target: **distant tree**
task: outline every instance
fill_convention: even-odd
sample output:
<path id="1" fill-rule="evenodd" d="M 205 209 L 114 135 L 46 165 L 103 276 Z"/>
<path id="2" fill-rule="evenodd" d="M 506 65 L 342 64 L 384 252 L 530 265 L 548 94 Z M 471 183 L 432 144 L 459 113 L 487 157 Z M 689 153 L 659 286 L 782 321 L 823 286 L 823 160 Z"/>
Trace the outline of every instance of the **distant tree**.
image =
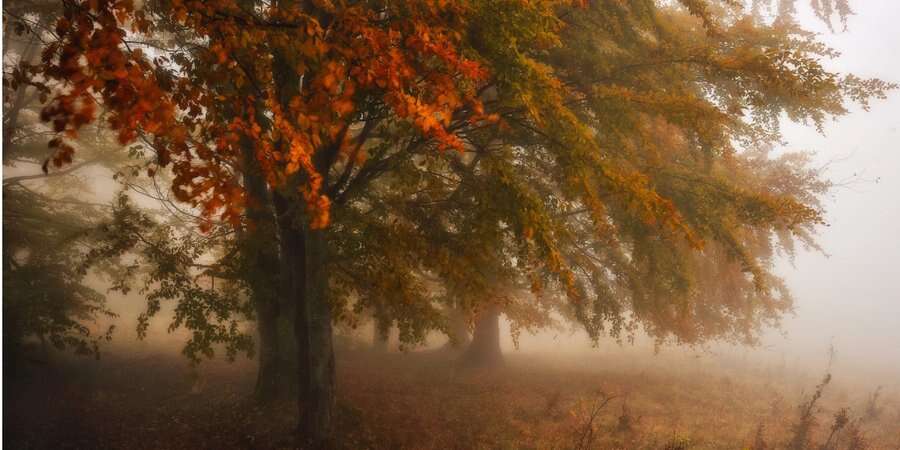
<path id="1" fill-rule="evenodd" d="M 192 332 L 183 351 L 193 362 L 213 354 L 214 345 L 223 344 L 229 357 L 240 351 L 252 354 L 254 348 L 241 323 L 259 316 L 247 308 L 249 284 L 265 267 L 235 256 L 238 241 L 245 244 L 250 240 L 237 238 L 230 224 L 225 232 L 197 236 L 196 224 L 209 222 L 178 206 L 156 185 L 165 179 L 140 179 L 136 173 L 149 168 L 139 147 L 130 147 L 127 152 L 103 126 L 84 128 L 73 144 L 80 159 L 60 170 L 49 171 L 47 137 L 55 133 L 39 120 L 42 91 L 17 81 L 17 70 L 39 59 L 41 40 L 47 37 L 48 27 L 62 14 L 59 2 L 47 1 L 4 8 L 4 125 L 3 166 L 18 173 L 4 177 L 4 331 L 4 343 L 9 362 L 33 357 L 25 353 L 24 344 L 31 338 L 79 353 L 99 356 L 100 342 L 111 338 L 112 328 L 97 331 L 91 323 L 99 316 L 115 316 L 106 306 L 102 285 L 124 294 L 138 287 L 148 300 L 147 310 L 139 317 L 138 336 L 144 338 L 149 319 L 160 310 L 162 301 L 174 299 L 179 303 L 169 329 L 183 327 Z M 125 194 L 110 204 L 94 189 L 105 182 L 155 207 L 141 209 Z M 269 270 L 266 289 L 273 291 L 278 279 Z M 100 276 L 88 283 L 88 274 Z M 218 252 L 227 264 L 214 258 Z M 99 194 L 99 200 L 85 200 Z M 218 287 L 213 280 L 220 276 Z"/>
<path id="2" fill-rule="evenodd" d="M 4 71 L 3 140 L 3 285 L 3 330 L 4 364 L 9 374 L 14 374 L 22 361 L 42 359 L 27 347 L 30 340 L 36 340 L 46 351 L 50 345 L 59 349 L 69 349 L 79 354 L 99 356 L 100 343 L 110 338 L 113 328 L 100 329 L 91 323 L 100 317 L 115 315 L 106 308 L 104 296 L 85 282 L 88 267 L 84 262 L 84 255 L 97 240 L 96 228 L 109 213 L 106 205 L 84 201 L 84 194 L 91 192 L 83 177 L 86 171 L 99 166 L 121 164 L 122 155 L 105 147 L 106 141 L 90 133 L 78 141 L 82 159 L 49 177 L 43 175 L 40 168 L 47 155 L 46 140 L 52 132 L 37 119 L 41 105 L 34 89 L 15 89 L 11 74 Z M 4 69 L 34 61 L 39 56 L 40 42 L 33 34 L 15 35 L 4 30 Z M 19 169 L 19 174 L 9 174 L 12 169 Z"/>
<path id="3" fill-rule="evenodd" d="M 469 297 L 499 304 L 516 328 L 551 325 L 546 312 L 555 310 L 585 325 L 594 340 L 605 333 L 625 339 L 642 329 L 658 340 L 693 344 L 723 338 L 752 344 L 763 324 L 774 324 L 793 304 L 782 282 L 771 272 L 777 252 L 793 254 L 795 240 L 812 247 L 814 227 L 822 222 L 819 198 L 830 186 L 801 154 L 772 158 L 766 148 L 780 140 L 779 115 L 821 126 L 827 116 L 844 114 L 843 99 L 866 100 L 859 89 L 878 96 L 891 84 L 826 73 L 816 60 L 834 55 L 783 16 L 770 23 L 746 17 L 703 13 L 699 18 L 681 9 L 646 10 L 597 5 L 566 16 L 562 44 L 521 63 L 500 65 L 510 70 L 508 89 L 532 89 L 504 96 L 498 83 L 485 92 L 500 102 L 507 98 L 534 98 L 535 87 L 512 77 L 532 66 L 544 67 L 562 81 L 540 92 L 567 105 L 561 112 L 544 103 L 535 109 L 559 113 L 536 120 L 521 108 L 501 115 L 511 131 L 484 139 L 491 151 L 476 152 L 470 167 L 413 188 L 424 206 L 409 212 L 408 217 L 426 216 L 445 233 L 429 239 L 455 254 L 459 285 L 469 288 Z M 508 244 L 493 257 L 478 259 L 463 256 L 466 249 L 496 248 Z M 522 240 L 502 228 L 530 233 L 531 249 L 516 248 Z M 513 262 L 522 265 L 497 277 L 490 274 Z M 602 152 L 575 152 L 581 146 L 598 145 Z M 493 350 L 499 345 L 493 342 L 474 346 Z M 580 132 L 591 136 L 586 145 L 577 138 Z M 482 315 L 489 322 L 497 322 L 497 313 Z M 794 75 L 794 67 L 805 67 L 802 78 Z M 497 58 L 510 54 L 499 44 Z M 396 207 L 386 215 L 408 214 Z M 446 283 L 454 280 L 453 274 L 441 274 Z M 538 296 L 523 288 L 531 284 Z M 522 217 L 523 204 L 530 215 Z"/>
<path id="4" fill-rule="evenodd" d="M 827 118 L 844 114 L 846 99 L 865 103 L 893 85 L 827 72 L 818 61 L 836 55 L 789 20 L 760 21 L 737 1 L 682 0 L 675 5 L 647 1 L 558 2 L 478 1 L 456 2 L 317 2 L 159 1 L 136 8 L 129 1 L 64 2 L 65 12 L 42 51 L 41 63 L 24 68 L 20 79 L 51 95 L 42 117 L 69 137 L 96 117 L 98 102 L 123 144 L 141 139 L 171 173 L 174 196 L 239 228 L 251 229 L 266 220 L 245 220 L 244 211 L 272 201 L 284 300 L 293 307 L 300 387 L 301 433 L 317 448 L 331 440 L 334 393 L 332 321 L 380 303 L 406 341 L 420 339 L 428 328 L 448 329 L 439 301 L 474 313 L 539 300 L 517 314 L 519 327 L 546 322 L 545 310 L 566 309 L 596 338 L 605 330 L 619 337 L 641 326 L 654 337 L 692 343 L 731 336 L 751 341 L 761 324 L 777 318 L 789 305 L 773 281 L 763 246 L 773 247 L 771 235 L 803 237 L 822 219 L 809 186 L 758 186 L 759 167 L 741 164 L 745 151 L 777 142 L 780 116 L 821 126 Z M 721 257 L 736 262 L 740 296 L 698 293 L 701 263 Z M 66 164 L 74 150 L 65 140 L 54 139 L 54 166 Z M 258 195 L 247 174 L 262 174 L 267 196 Z M 422 289 L 436 278 L 440 289 Z M 517 296 L 523 286 L 534 296 Z"/>
<path id="5" fill-rule="evenodd" d="M 96 223 L 83 214 L 95 207 L 80 205 L 62 206 L 54 199 L 33 191 L 21 185 L 4 183 L 4 209 L 3 226 L 4 246 L 3 269 L 4 278 L 3 313 L 4 364 L 9 374 L 14 374 L 21 360 L 39 358 L 25 347 L 29 339 L 37 339 L 44 346 L 51 344 L 58 349 L 70 349 L 79 354 L 99 355 L 99 344 L 110 337 L 113 327 L 104 330 L 93 329 L 91 322 L 99 316 L 114 316 L 105 306 L 105 296 L 84 284 L 85 273 L 81 268 L 83 254 L 94 240 L 92 234 Z"/>

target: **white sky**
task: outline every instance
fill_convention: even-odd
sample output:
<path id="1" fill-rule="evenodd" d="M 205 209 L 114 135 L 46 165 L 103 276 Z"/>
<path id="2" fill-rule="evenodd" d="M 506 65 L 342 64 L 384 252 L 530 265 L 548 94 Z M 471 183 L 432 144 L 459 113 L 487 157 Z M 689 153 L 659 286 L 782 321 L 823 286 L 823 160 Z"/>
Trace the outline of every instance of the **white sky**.
<path id="1" fill-rule="evenodd" d="M 796 299 L 796 315 L 784 321 L 788 339 L 772 338 L 778 346 L 825 352 L 832 338 L 840 361 L 900 368 L 900 240 L 900 142 L 900 90 L 890 93 L 888 100 L 874 102 L 869 113 L 856 109 L 848 116 L 828 125 L 824 137 L 812 129 L 797 125 L 786 125 L 784 129 L 789 149 L 815 150 L 820 161 L 839 160 L 831 165 L 828 175 L 831 180 L 844 180 L 857 174 L 857 181 L 848 187 L 836 189 L 826 205 L 829 227 L 822 230 L 819 241 L 830 256 L 813 253 L 799 253 L 793 268 L 788 264 L 778 271 L 788 280 Z M 861 0 L 853 2 L 857 14 L 850 19 L 848 32 L 831 33 L 809 16 L 801 19 L 807 27 L 822 31 L 822 40 L 843 53 L 841 58 L 828 64 L 830 68 L 844 73 L 851 72 L 864 77 L 876 77 L 900 83 L 900 3 L 896 0 Z"/>

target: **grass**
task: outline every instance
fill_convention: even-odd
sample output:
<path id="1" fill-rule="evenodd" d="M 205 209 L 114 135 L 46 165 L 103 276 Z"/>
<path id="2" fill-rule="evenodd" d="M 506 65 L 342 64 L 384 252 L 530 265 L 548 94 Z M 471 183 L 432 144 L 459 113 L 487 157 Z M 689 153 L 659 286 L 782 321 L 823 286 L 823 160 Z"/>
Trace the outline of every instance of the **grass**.
<path id="1" fill-rule="evenodd" d="M 839 374 L 816 390 L 816 380 L 794 375 L 776 375 L 762 368 L 734 366 L 712 368 L 692 360 L 654 359 L 607 355 L 569 358 L 514 353 L 507 356 L 505 367 L 491 371 L 461 370 L 446 352 L 375 355 L 360 351 L 345 351 L 338 354 L 339 432 L 343 448 L 476 449 L 777 449 L 851 449 L 853 429 L 865 438 L 866 449 L 900 449 L 900 391 L 874 386 L 858 389 L 841 385 Z M 250 361 L 204 363 L 196 373 L 177 354 L 115 351 L 97 362 L 64 358 L 47 367 L 36 367 L 18 380 L 4 380 L 4 448 L 101 448 L 172 449 L 291 448 L 295 413 L 292 398 L 283 398 L 266 408 L 259 408 L 247 397 L 253 386 L 254 364 Z M 800 439 L 795 438 L 800 427 L 806 434 Z"/>

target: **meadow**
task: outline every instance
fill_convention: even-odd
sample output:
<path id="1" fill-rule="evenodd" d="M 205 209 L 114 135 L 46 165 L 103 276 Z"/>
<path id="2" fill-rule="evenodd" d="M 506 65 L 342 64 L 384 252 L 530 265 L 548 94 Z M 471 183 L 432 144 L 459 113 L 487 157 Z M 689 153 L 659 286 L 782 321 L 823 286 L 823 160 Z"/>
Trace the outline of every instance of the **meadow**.
<path id="1" fill-rule="evenodd" d="M 881 387 L 873 377 L 851 377 L 834 370 L 828 383 L 821 385 L 829 370 L 816 371 L 731 357 L 675 354 L 644 355 L 628 348 L 573 355 L 508 351 L 502 367 L 488 370 L 460 368 L 453 351 L 443 350 L 380 353 L 346 343 L 337 352 L 338 429 L 343 449 L 889 449 L 900 448 L 900 393 L 896 382 Z M 52 365 L 31 367 L 29 375 L 5 387 L 4 448 L 115 448 L 170 449 L 293 448 L 296 408 L 291 394 L 263 408 L 250 399 L 256 370 L 252 361 L 208 361 L 193 369 L 181 355 L 153 348 L 113 347 L 99 360 L 57 356 Z"/>

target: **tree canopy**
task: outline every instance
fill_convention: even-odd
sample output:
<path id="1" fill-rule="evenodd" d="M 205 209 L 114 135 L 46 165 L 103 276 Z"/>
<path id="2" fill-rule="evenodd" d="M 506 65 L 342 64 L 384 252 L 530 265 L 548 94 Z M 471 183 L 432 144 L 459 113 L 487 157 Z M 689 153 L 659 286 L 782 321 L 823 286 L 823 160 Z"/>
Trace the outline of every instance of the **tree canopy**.
<path id="1" fill-rule="evenodd" d="M 253 257 L 276 259 L 281 271 L 250 290 L 279 283 L 276 295 L 295 307 L 302 381 L 311 411 L 324 411 L 333 393 L 331 323 L 373 308 L 400 325 L 403 340 L 415 342 L 428 330 L 448 328 L 442 305 L 473 313 L 492 305 L 502 307 L 517 330 L 552 325 L 552 311 L 579 322 L 595 340 L 607 334 L 623 340 L 642 330 L 658 340 L 694 344 L 721 338 L 753 343 L 764 324 L 774 324 L 793 305 L 783 282 L 771 271 L 778 252 L 792 253 L 796 241 L 813 247 L 812 234 L 824 219 L 819 198 L 829 186 L 802 154 L 775 155 L 783 118 L 823 128 L 829 119 L 846 114 L 848 101 L 866 106 L 894 85 L 827 70 L 822 60 L 839 56 L 793 20 L 794 2 L 677 1 L 413 1 L 161 1 L 93 0 L 64 2 L 62 16 L 47 29 L 39 63 L 22 65 L 14 79 L 48 96 L 42 116 L 60 136 L 50 141 L 55 168 L 71 161 L 74 149 L 68 142 L 86 125 L 102 117 L 123 145 L 138 142 L 155 156 L 145 167 L 150 178 L 171 170 L 173 195 L 200 210 L 202 230 L 224 221 L 261 243 L 278 243 Z M 811 2 L 820 19 L 845 21 L 851 12 L 845 0 Z M 309 420 L 320 439 L 330 420 L 328 411 Z"/>

